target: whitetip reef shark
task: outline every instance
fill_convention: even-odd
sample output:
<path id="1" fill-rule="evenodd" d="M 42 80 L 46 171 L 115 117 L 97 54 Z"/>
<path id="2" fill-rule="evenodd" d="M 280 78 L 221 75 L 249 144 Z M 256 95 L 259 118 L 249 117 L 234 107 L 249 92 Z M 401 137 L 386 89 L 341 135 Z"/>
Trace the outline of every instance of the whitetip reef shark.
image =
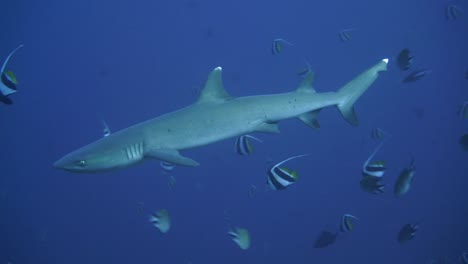
<path id="1" fill-rule="evenodd" d="M 239 97 L 233 97 L 227 93 L 223 86 L 221 67 L 215 68 L 209 75 L 197 101 L 193 104 L 186 107 L 140 123 L 111 134 L 66 155 L 54 163 L 54 167 L 77 173 L 90 173 L 113 170 L 130 166 L 149 158 L 184 166 L 196 166 L 200 164 L 192 159 L 181 155 L 179 151 L 202 146 L 254 132 L 279 133 L 278 122 L 285 119 L 298 118 L 310 127 L 316 128 L 320 127 L 317 116 L 322 108 L 330 106 L 336 106 L 347 122 L 356 127 L 358 123 L 353 105 L 378 77 L 379 72 L 387 70 L 388 59 L 384 59 L 379 62 L 356 77 L 341 88 L 337 92 L 317 93 L 313 87 L 314 74 L 310 72 L 304 78 L 302 82 L 296 90 L 288 93 Z"/>

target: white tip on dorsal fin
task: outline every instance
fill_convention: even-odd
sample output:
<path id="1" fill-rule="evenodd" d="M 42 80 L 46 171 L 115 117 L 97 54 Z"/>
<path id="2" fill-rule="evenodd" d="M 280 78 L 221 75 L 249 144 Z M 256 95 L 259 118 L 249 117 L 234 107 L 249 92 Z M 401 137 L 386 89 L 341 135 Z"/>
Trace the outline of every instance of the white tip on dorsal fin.
<path id="1" fill-rule="evenodd" d="M 311 71 L 309 71 L 304 77 L 304 78 L 300 85 L 296 90 L 298 92 L 305 92 L 314 93 L 316 92 L 313 86 L 314 78 L 314 73 Z"/>
<path id="2" fill-rule="evenodd" d="M 200 93 L 198 100 L 198 102 L 210 102 L 223 101 L 232 98 L 225 90 L 223 85 L 222 74 L 222 67 L 216 67 L 209 75 L 207 80 L 203 88 Z"/>

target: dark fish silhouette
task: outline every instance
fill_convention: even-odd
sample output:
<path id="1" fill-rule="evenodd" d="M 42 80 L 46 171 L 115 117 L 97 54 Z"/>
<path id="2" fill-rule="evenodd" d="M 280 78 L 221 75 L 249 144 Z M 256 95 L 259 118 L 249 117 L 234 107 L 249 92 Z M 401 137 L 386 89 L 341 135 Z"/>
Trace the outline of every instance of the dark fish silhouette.
<path id="1" fill-rule="evenodd" d="M 413 61 L 413 57 L 410 55 L 410 51 L 408 49 L 404 49 L 402 50 L 401 50 L 398 56 L 397 61 L 398 67 L 403 71 L 405 71 L 409 69 Z"/>
<path id="2" fill-rule="evenodd" d="M 403 226 L 400 231 L 397 238 L 399 243 L 403 243 L 407 242 L 412 239 L 415 235 L 415 234 L 419 227 L 417 224 L 407 224 Z"/>
<path id="3" fill-rule="evenodd" d="M 415 162 L 413 158 L 409 166 L 409 167 L 403 169 L 396 181 L 394 188 L 394 195 L 398 198 L 404 195 L 410 190 L 411 186 L 415 173 Z"/>
<path id="4" fill-rule="evenodd" d="M 379 194 L 384 192 L 384 189 L 385 185 L 380 182 L 382 179 L 382 177 L 366 176 L 360 181 L 360 186 L 363 191 L 373 194 Z"/>
<path id="5" fill-rule="evenodd" d="M 457 6 L 455 5 L 448 5 L 445 10 L 445 15 L 447 20 L 457 20 L 457 18 L 463 14 L 463 10 Z"/>
<path id="6" fill-rule="evenodd" d="M 427 69 L 422 69 L 413 72 L 406 77 L 402 82 L 406 83 L 413 82 L 417 81 L 418 80 L 424 76 L 431 71 Z"/>
<path id="7" fill-rule="evenodd" d="M 464 150 L 467 151 L 468 151 L 468 134 L 465 134 L 460 138 L 459 143 Z"/>
<path id="8" fill-rule="evenodd" d="M 315 243 L 314 247 L 317 248 L 323 248 L 327 247 L 335 242 L 338 234 L 327 231 L 322 231 L 315 241 Z"/>

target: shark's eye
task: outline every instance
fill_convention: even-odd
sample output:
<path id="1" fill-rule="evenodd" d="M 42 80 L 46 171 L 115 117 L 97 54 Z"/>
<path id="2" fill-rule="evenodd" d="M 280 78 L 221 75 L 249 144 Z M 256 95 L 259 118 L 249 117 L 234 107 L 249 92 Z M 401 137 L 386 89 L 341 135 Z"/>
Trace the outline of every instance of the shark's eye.
<path id="1" fill-rule="evenodd" d="M 86 161 L 85 160 L 81 160 L 77 162 L 77 165 L 81 167 L 85 167 L 86 165 Z"/>

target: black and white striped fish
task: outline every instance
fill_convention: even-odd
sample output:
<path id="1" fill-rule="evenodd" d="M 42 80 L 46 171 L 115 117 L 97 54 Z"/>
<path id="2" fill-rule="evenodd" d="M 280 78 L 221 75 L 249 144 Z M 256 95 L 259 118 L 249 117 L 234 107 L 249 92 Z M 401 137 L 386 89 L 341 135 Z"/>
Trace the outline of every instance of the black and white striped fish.
<path id="1" fill-rule="evenodd" d="M 16 77 L 12 71 L 6 71 L 5 73 L 5 68 L 10 58 L 16 51 L 22 47 L 24 45 L 20 45 L 9 54 L 5 60 L 1 68 L 0 73 L 0 102 L 9 105 L 13 103 L 11 99 L 7 97 L 12 94 L 17 92 L 17 87 L 18 82 L 16 78 Z"/>
<path id="2" fill-rule="evenodd" d="M 448 5 L 445 10 L 445 15 L 447 20 L 457 20 L 457 18 L 463 14 L 463 10 L 459 7 L 455 5 Z"/>
<path id="3" fill-rule="evenodd" d="M 103 131 L 103 135 L 104 137 L 108 137 L 111 133 L 111 131 L 109 127 L 105 121 L 103 120 L 102 119 Z"/>
<path id="4" fill-rule="evenodd" d="M 160 162 L 160 167 L 162 168 L 164 173 L 169 173 L 173 171 L 175 167 L 175 165 L 171 163 L 163 161 Z"/>
<path id="5" fill-rule="evenodd" d="M 279 38 L 273 40 L 271 51 L 273 55 L 277 55 L 282 52 L 284 44 L 287 44 L 291 46 L 295 45 L 283 39 Z"/>
<path id="6" fill-rule="evenodd" d="M 257 138 L 250 135 L 242 135 L 237 138 L 235 144 L 235 148 L 236 152 L 240 155 L 250 155 L 253 153 L 254 149 L 252 144 L 250 140 L 251 139 L 258 141 L 263 143 L 263 141 Z"/>
<path id="7" fill-rule="evenodd" d="M 348 214 L 344 214 L 341 219 L 340 226 L 340 231 L 343 232 L 347 232 L 352 231 L 354 227 L 353 222 L 353 220 L 359 220 L 358 218 L 352 215 Z"/>
<path id="8" fill-rule="evenodd" d="M 383 145 L 384 141 L 381 141 L 374 151 L 371 154 L 365 162 L 362 167 L 362 175 L 365 177 L 371 176 L 375 177 L 379 177 L 379 178 L 384 176 L 386 169 L 385 164 L 386 166 L 386 161 L 384 160 L 377 161 L 371 162 L 371 161 Z"/>
<path id="9" fill-rule="evenodd" d="M 293 184 L 297 181 L 298 177 L 297 172 L 284 167 L 278 167 L 288 161 L 296 158 L 303 157 L 310 154 L 304 154 L 302 155 L 294 156 L 280 162 L 271 167 L 272 168 L 268 171 L 267 184 L 274 190 L 282 190 L 286 189 L 289 185 Z"/>
<path id="10" fill-rule="evenodd" d="M 349 28 L 351 29 L 346 29 L 339 32 L 339 37 L 342 42 L 346 42 L 351 40 L 352 38 L 352 36 L 351 32 L 355 30 L 354 28 Z"/>

